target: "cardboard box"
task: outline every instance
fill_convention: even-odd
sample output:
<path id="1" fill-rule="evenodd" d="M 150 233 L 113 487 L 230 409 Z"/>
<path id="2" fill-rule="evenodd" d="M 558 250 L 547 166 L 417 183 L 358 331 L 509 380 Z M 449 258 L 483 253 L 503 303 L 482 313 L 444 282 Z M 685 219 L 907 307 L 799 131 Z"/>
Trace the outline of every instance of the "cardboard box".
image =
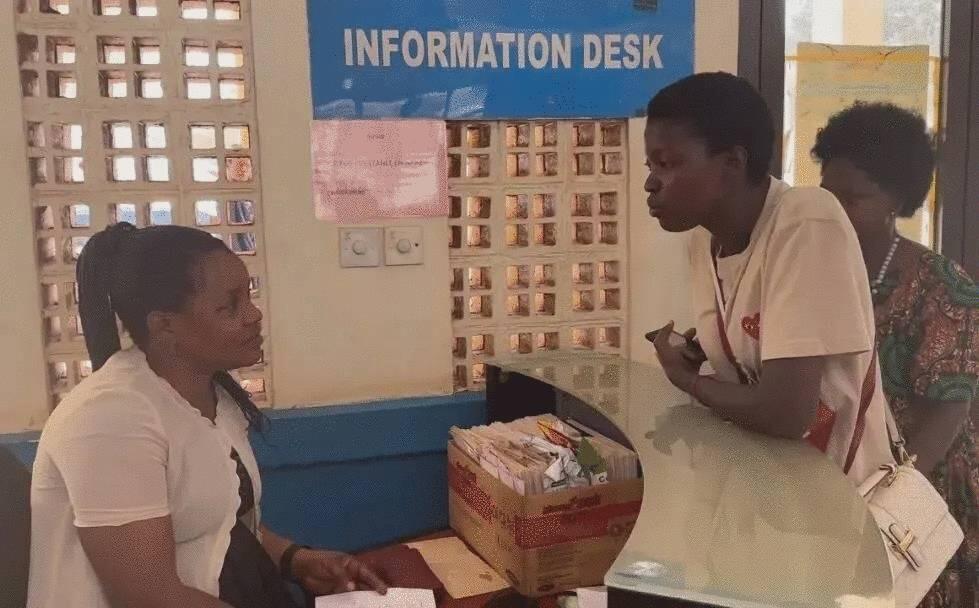
<path id="1" fill-rule="evenodd" d="M 641 479 L 589 487 L 577 488 L 536 496 L 521 496 L 495 478 L 450 441 L 448 451 L 449 517 L 451 526 L 472 548 L 522 595 L 536 597 L 576 588 L 603 584 L 604 577 L 623 547 L 637 519 L 641 504 L 643 483 Z"/>

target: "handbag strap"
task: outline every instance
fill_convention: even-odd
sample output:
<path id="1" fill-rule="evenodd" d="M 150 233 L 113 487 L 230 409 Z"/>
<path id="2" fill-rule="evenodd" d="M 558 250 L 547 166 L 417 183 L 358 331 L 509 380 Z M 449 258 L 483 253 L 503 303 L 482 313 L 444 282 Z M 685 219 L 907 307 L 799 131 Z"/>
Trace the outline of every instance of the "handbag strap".
<path id="1" fill-rule="evenodd" d="M 896 422 L 890 403 L 885 400 L 885 415 L 888 438 L 893 452 L 897 459 L 899 465 L 906 466 L 913 466 L 916 458 L 907 452 L 905 440 Z"/>
<path id="2" fill-rule="evenodd" d="M 877 342 L 875 341 L 870 365 L 864 383 L 861 395 L 861 401 L 853 437 L 843 472 L 848 473 L 862 438 L 866 422 L 866 413 L 871 403 L 876 390 L 876 373 L 878 362 Z M 902 466 L 913 466 L 916 458 L 907 452 L 905 440 L 897 424 L 890 403 L 885 398 L 884 407 L 886 429 L 891 450 L 896 457 L 897 463 Z"/>

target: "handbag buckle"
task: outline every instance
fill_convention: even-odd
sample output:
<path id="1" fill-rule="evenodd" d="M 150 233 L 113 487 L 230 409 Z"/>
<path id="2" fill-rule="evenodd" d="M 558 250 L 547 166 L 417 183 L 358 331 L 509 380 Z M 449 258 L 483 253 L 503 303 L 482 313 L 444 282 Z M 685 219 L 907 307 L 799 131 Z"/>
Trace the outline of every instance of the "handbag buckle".
<path id="1" fill-rule="evenodd" d="M 891 542 L 891 548 L 907 562 L 915 571 L 920 570 L 920 564 L 910 552 L 910 549 L 916 538 L 910 530 L 901 535 L 899 530 L 895 524 L 891 524 L 888 531 L 888 535 Z"/>
<path id="2" fill-rule="evenodd" d="M 892 486 L 896 479 L 898 474 L 899 465 L 893 464 L 880 465 L 880 469 L 884 471 L 888 471 L 888 473 L 881 481 L 884 485 L 888 487 Z"/>
<path id="3" fill-rule="evenodd" d="M 904 439 L 893 442 L 897 452 L 898 465 L 915 467 L 917 456 L 910 454 L 907 450 Z"/>

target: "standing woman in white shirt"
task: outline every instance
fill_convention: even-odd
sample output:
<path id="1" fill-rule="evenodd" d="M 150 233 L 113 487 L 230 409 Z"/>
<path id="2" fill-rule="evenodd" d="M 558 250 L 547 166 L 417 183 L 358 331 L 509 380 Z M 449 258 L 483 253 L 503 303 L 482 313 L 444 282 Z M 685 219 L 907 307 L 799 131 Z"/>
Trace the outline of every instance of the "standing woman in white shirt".
<path id="1" fill-rule="evenodd" d="M 266 529 L 260 522 L 261 485 L 257 465 L 248 441 L 248 429 L 261 427 L 266 419 L 227 370 L 254 365 L 262 358 L 261 313 L 250 299 L 249 276 L 244 264 L 221 241 L 202 231 L 172 225 L 137 229 L 122 222 L 91 237 L 78 262 L 79 309 L 94 372 L 58 405 L 42 432 L 32 478 L 32 547 L 28 606 L 35 607 L 285 608 L 294 606 L 283 579 L 293 579 L 314 595 L 367 587 L 385 591 L 381 581 L 349 555 L 300 547 Z M 117 322 L 123 325 L 136 346 L 122 350 Z"/>
<path id="2" fill-rule="evenodd" d="M 768 174 L 776 134 L 769 110 L 759 94 L 746 80 L 719 72 L 687 77 L 661 90 L 648 104 L 645 143 L 649 176 L 645 185 L 650 213 L 669 232 L 691 232 L 689 252 L 696 341 L 670 340 L 672 323 L 658 333 L 654 346 L 670 381 L 721 416 L 758 432 L 785 438 L 804 439 L 826 454 L 858 485 L 884 462 L 891 462 L 874 343 L 874 317 L 859 243 L 846 215 L 832 195 L 818 188 L 793 188 Z M 709 377 L 699 373 L 705 359 L 717 373 Z"/>

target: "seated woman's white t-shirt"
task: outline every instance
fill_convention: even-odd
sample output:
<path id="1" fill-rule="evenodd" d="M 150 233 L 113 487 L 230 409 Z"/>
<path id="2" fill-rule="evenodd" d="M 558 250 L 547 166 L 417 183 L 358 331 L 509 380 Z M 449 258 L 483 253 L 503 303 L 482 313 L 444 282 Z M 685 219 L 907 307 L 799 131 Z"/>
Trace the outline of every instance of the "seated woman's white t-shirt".
<path id="1" fill-rule="evenodd" d="M 725 332 L 738 363 L 749 380 L 758 380 L 763 360 L 826 356 L 817 416 L 806 438 L 836 462 L 856 485 L 862 482 L 883 463 L 892 461 L 886 432 L 885 399 L 876 362 L 874 317 L 867 276 L 857 237 L 839 202 L 824 189 L 806 187 L 794 188 L 772 177 L 765 204 L 745 252 L 717 259 L 717 271 L 726 312 Z M 689 254 L 692 271 L 692 293 L 698 338 L 720 380 L 739 382 L 738 372 L 724 351 L 719 328 L 710 232 L 697 228 L 691 237 Z"/>
<path id="2" fill-rule="evenodd" d="M 217 414 L 213 424 L 150 369 L 141 350 L 134 348 L 119 352 L 67 396 L 54 411 L 42 433 L 34 465 L 31 494 L 32 521 L 29 608 L 108 608 L 110 604 L 80 543 L 77 527 L 115 526 L 166 516 L 172 518 L 178 576 L 184 584 L 215 596 L 239 502 L 239 479 L 231 452 L 237 450 L 255 485 L 256 505 L 261 499 L 260 475 L 248 439 L 247 422 L 234 400 L 219 387 Z"/>

